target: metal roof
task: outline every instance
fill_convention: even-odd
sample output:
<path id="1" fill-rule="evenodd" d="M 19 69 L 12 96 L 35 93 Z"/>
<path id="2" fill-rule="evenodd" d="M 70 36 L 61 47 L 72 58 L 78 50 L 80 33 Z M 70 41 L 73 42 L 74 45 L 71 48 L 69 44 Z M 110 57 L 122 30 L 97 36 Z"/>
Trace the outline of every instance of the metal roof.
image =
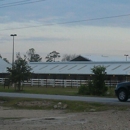
<path id="1" fill-rule="evenodd" d="M 85 61 L 81 62 L 83 61 L 75 61 L 77 62 L 72 61 L 70 62 L 30 62 L 29 64 L 32 68 L 33 69 L 32 72 L 38 74 L 84 74 L 82 75 L 86 74 L 89 75 L 87 74 L 92 74 L 92 73 L 91 69 L 95 66 L 102 66 L 106 67 L 106 71 L 108 75 L 129 75 L 130 73 L 130 62 L 126 61 L 128 62 L 97 62 Z"/>
<path id="2" fill-rule="evenodd" d="M 124 56 L 109 56 L 105 55 L 107 56 L 103 55 L 82 55 L 82 57 L 86 58 L 92 61 L 99 62 L 99 61 L 102 62 L 114 62 L 121 61 L 119 62 L 124 61 L 122 62 L 126 61 L 126 57 Z M 130 57 L 127 57 L 127 61 L 130 61 Z"/>
<path id="3" fill-rule="evenodd" d="M 0 73 L 7 73 L 7 67 L 11 67 L 12 65 L 6 62 L 2 59 L 0 57 Z"/>

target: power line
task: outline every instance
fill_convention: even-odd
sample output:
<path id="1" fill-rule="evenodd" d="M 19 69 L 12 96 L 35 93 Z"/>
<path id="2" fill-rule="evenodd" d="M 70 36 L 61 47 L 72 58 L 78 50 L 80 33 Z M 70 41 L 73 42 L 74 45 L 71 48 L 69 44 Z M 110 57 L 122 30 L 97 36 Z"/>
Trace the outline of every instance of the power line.
<path id="1" fill-rule="evenodd" d="M 21 0 L 23 1 L 12 2 L 4 4 L 1 4 L 0 6 L 5 6 L 18 3 L 30 1 L 31 0 Z M 2 0 L 2 1 L 3 1 L 4 0 Z"/>
<path id="2" fill-rule="evenodd" d="M 115 18 L 124 17 L 130 16 L 130 14 L 125 14 L 123 15 L 119 15 L 113 16 L 103 17 L 95 18 L 80 20 L 70 21 L 55 23 L 45 24 L 32 26 L 28 26 L 15 28 L 5 29 L 0 30 L 0 31 L 9 30 L 13 30 L 11 29 L 15 30 L 20 29 L 31 28 L 45 26 L 50 26 L 58 24 L 70 24 L 83 22 L 94 21 L 98 20 L 111 19 Z"/>
<path id="3" fill-rule="evenodd" d="M 130 16 L 130 14 L 123 14 L 125 15 L 120 15 L 112 16 L 102 17 L 89 19 L 83 20 L 78 20 L 66 22 L 58 23 L 61 24 L 68 24 L 71 23 L 69 24 L 74 23 L 82 22 L 93 21 L 99 20 L 110 19 L 122 17 Z"/>
<path id="4" fill-rule="evenodd" d="M 44 1 L 46 0 L 40 0 L 34 1 L 26 0 L 22 0 L 24 1 L 14 2 L 0 5 L 0 8 L 4 8 L 14 6 L 22 5 L 35 3 Z"/>

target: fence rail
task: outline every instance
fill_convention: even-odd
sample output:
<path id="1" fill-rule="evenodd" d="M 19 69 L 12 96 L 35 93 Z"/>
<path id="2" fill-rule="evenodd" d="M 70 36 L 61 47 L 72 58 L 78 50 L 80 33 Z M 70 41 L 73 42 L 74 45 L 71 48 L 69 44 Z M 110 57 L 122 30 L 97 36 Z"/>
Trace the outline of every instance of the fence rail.
<path id="1" fill-rule="evenodd" d="M 36 86 L 44 86 L 42 87 L 46 86 L 45 87 L 49 86 L 56 87 L 56 86 L 63 87 L 78 87 L 84 84 L 88 84 L 89 80 L 74 80 L 60 79 L 31 79 L 31 80 L 23 82 L 24 83 L 20 83 L 23 85 Z M 114 86 L 118 83 L 120 82 L 118 81 L 114 81 L 114 80 L 112 81 L 106 80 L 105 83 L 107 86 Z M 5 79 L 4 78 L 0 78 L 0 84 L 4 84 Z"/>

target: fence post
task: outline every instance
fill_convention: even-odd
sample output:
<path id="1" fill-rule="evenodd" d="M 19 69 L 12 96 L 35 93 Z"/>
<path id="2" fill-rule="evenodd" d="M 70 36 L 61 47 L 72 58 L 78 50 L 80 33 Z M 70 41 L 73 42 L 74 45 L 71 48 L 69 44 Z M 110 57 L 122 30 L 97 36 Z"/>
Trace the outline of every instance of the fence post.
<path id="1" fill-rule="evenodd" d="M 41 87 L 43 84 L 43 80 L 41 78 Z"/>
<path id="2" fill-rule="evenodd" d="M 47 87 L 47 78 L 46 80 L 46 89 Z"/>
<path id="3" fill-rule="evenodd" d="M 71 89 L 72 87 L 72 78 L 71 80 Z"/>
<path id="4" fill-rule="evenodd" d="M 55 78 L 53 81 L 53 87 L 55 87 Z"/>
<path id="5" fill-rule="evenodd" d="M 64 80 L 64 86 L 66 89 L 66 80 Z"/>
<path id="6" fill-rule="evenodd" d="M 63 89 L 64 87 L 64 80 L 63 78 L 62 83 Z"/>
<path id="7" fill-rule="evenodd" d="M 31 79 L 31 86 L 33 86 L 33 79 Z"/>
<path id="8" fill-rule="evenodd" d="M 1 83 L 4 84 L 4 78 L 1 78 Z"/>

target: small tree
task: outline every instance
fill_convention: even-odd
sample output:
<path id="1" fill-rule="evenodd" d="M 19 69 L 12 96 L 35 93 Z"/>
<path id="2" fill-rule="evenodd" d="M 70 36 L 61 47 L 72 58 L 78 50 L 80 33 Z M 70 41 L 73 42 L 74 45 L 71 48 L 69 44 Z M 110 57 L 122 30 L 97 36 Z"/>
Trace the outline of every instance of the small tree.
<path id="1" fill-rule="evenodd" d="M 18 53 L 17 57 L 17 61 L 16 59 L 11 68 L 7 67 L 7 70 L 10 74 L 9 78 L 12 83 L 16 83 L 19 85 L 17 85 L 19 92 L 21 89 L 21 82 L 24 82 L 25 80 L 29 80 L 31 75 L 31 71 L 30 73 L 31 69 L 31 67 L 27 65 L 29 64 L 27 63 L 26 58 L 22 59 Z"/>
<path id="2" fill-rule="evenodd" d="M 27 56 L 26 56 L 29 62 L 40 62 L 42 59 L 38 53 L 37 55 L 34 48 L 32 48 L 30 49 L 26 52 L 27 54 Z"/>
<path id="3" fill-rule="evenodd" d="M 107 91 L 107 87 L 105 85 L 106 71 L 105 73 L 106 68 L 103 66 L 95 66 L 91 69 L 93 73 L 94 74 L 92 82 L 93 88 L 92 92 L 93 91 L 92 93 L 95 95 L 102 95 Z"/>
<path id="4" fill-rule="evenodd" d="M 46 62 L 55 62 L 55 59 L 60 57 L 60 54 L 58 52 L 54 51 L 50 52 L 45 58 L 47 59 Z"/>

